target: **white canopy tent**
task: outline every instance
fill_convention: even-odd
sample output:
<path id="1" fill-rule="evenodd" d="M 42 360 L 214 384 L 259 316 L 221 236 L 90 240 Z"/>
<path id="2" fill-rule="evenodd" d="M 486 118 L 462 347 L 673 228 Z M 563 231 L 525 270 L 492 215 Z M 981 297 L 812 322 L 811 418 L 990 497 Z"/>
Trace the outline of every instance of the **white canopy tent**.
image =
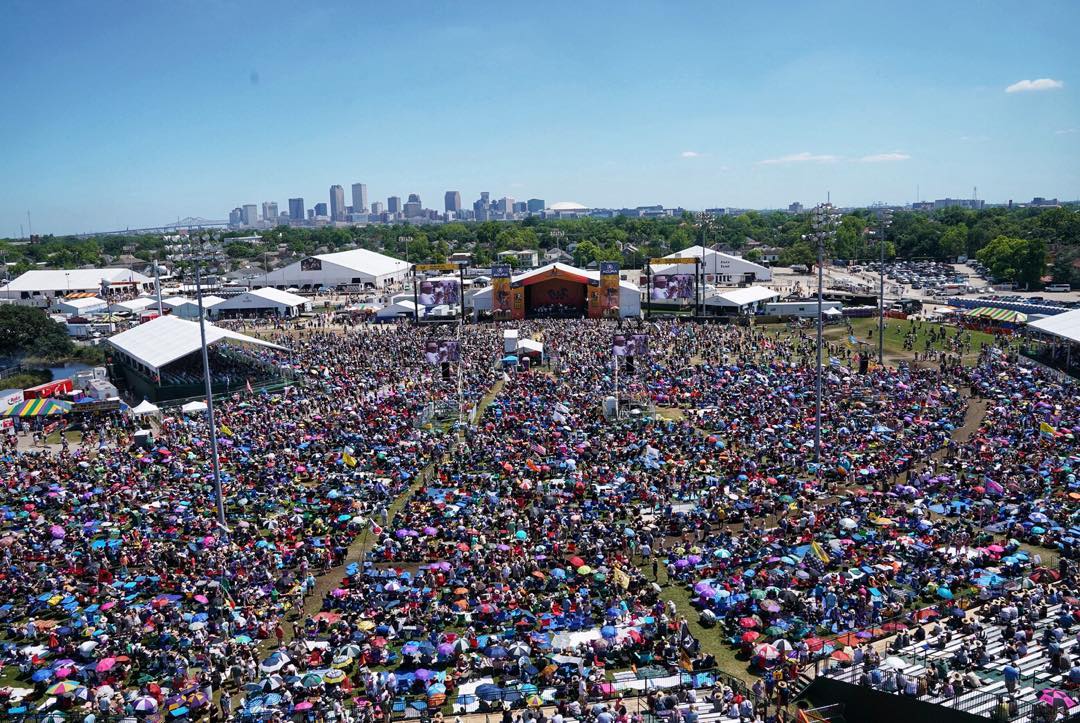
<path id="1" fill-rule="evenodd" d="M 159 414 L 161 410 L 159 407 L 148 400 L 144 400 L 130 410 L 131 416 L 139 417 L 148 415 Z"/>
<path id="2" fill-rule="evenodd" d="M 193 401 L 185 404 L 181 407 L 181 411 L 186 414 L 196 414 L 207 411 L 208 405 L 203 401 Z"/>

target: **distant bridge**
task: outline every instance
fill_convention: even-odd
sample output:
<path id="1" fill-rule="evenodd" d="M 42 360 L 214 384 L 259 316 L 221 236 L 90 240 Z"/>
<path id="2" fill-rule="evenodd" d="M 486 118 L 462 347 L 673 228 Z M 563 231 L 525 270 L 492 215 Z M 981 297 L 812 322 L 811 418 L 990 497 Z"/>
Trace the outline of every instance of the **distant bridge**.
<path id="1" fill-rule="evenodd" d="M 183 230 L 197 230 L 227 227 L 230 223 L 226 220 L 211 220 L 198 217 L 186 217 L 176 222 L 156 227 L 103 231 L 75 234 L 76 237 L 83 238 L 98 236 L 161 234 Z"/>

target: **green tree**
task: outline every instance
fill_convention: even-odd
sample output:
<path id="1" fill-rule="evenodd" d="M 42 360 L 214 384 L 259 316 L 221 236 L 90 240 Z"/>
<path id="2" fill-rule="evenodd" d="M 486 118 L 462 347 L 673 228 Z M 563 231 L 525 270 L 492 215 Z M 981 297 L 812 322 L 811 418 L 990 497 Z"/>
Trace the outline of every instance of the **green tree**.
<path id="1" fill-rule="evenodd" d="M 966 224 L 962 223 L 949 227 L 941 236 L 939 242 L 940 254 L 947 259 L 953 259 L 966 253 L 968 240 L 968 228 Z"/>
<path id="2" fill-rule="evenodd" d="M 793 245 L 783 250 L 779 256 L 778 263 L 783 266 L 804 265 L 812 270 L 816 266 L 817 258 L 816 250 L 806 241 L 800 240 Z"/>
<path id="3" fill-rule="evenodd" d="M 999 279 L 1025 285 L 1037 284 L 1046 267 L 1047 252 L 1045 243 L 1040 239 L 1028 239 L 1006 236 L 998 236 L 981 249 L 976 258 L 989 269 L 992 275 Z"/>
<path id="4" fill-rule="evenodd" d="M 755 248 L 748 251 L 744 254 L 744 258 L 748 261 L 755 263 L 760 263 L 762 259 L 763 255 L 761 249 Z"/>
<path id="5" fill-rule="evenodd" d="M 0 349 L 14 357 L 37 357 L 45 359 L 61 359 L 74 353 L 75 345 L 63 326 L 50 318 L 44 310 L 36 308 L 11 304 L 0 305 Z"/>

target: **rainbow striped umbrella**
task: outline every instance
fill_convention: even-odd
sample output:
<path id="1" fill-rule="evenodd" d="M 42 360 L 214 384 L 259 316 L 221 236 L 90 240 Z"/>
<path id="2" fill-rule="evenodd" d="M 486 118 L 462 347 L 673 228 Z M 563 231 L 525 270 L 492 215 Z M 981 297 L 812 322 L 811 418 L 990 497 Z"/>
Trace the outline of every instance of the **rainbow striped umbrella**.
<path id="1" fill-rule="evenodd" d="M 49 398 L 39 398 L 26 400 L 12 407 L 2 414 L 3 416 L 14 417 L 27 417 L 69 413 L 72 407 L 71 403 Z"/>

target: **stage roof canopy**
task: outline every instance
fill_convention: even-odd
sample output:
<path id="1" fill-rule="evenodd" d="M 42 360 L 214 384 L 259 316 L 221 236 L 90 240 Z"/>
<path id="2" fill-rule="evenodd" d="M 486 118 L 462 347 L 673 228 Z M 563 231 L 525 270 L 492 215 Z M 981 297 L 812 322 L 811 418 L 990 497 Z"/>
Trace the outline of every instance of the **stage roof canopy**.
<path id="1" fill-rule="evenodd" d="M 111 346 L 156 372 L 167 365 L 201 349 L 201 340 L 198 322 L 185 320 L 172 315 L 165 315 L 115 335 L 108 340 Z M 280 350 L 285 349 L 273 343 L 218 327 L 206 321 L 205 325 L 206 341 L 208 346 L 224 341 L 256 345 Z"/>

